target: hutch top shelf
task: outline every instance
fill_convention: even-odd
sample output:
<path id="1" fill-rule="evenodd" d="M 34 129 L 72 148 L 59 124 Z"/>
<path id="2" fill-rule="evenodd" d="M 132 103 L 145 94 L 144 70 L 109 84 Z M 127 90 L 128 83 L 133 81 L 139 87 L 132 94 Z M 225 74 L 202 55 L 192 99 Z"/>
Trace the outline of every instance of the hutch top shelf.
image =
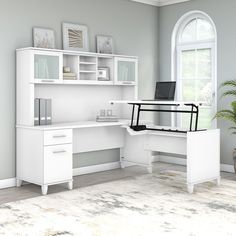
<path id="1" fill-rule="evenodd" d="M 90 52 L 73 51 L 63 50 L 28 47 L 26 48 L 17 49 L 17 62 L 21 64 L 21 68 L 28 67 L 28 82 L 35 85 L 40 84 L 87 85 L 122 85 L 133 86 L 137 85 L 138 77 L 138 58 L 135 56 L 120 55 L 112 54 L 102 54 Z"/>
<path id="2" fill-rule="evenodd" d="M 136 56 L 121 55 L 117 54 L 104 54 L 92 52 L 76 51 L 67 50 L 55 49 L 40 48 L 30 47 L 25 47 L 27 48 L 22 48 L 16 49 L 16 51 L 20 51 L 33 50 L 37 51 L 54 52 L 63 53 L 65 55 L 80 55 L 91 56 L 95 56 L 101 58 L 111 58 L 116 57 L 129 58 L 138 59 L 138 57 Z"/>

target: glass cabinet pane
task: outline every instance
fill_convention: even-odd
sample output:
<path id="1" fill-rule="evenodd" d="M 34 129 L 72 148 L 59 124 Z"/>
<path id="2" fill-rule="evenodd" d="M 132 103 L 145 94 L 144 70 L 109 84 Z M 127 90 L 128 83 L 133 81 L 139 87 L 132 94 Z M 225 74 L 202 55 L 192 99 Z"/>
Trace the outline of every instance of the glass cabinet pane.
<path id="1" fill-rule="evenodd" d="M 119 81 L 123 82 L 121 81 L 135 82 L 135 77 L 136 63 L 132 61 L 118 61 L 118 81 Z"/>
<path id="2" fill-rule="evenodd" d="M 43 55 L 36 55 L 38 54 L 34 55 L 34 78 L 37 79 L 44 79 L 59 80 L 59 69 L 60 71 L 59 64 L 59 56 Z"/>

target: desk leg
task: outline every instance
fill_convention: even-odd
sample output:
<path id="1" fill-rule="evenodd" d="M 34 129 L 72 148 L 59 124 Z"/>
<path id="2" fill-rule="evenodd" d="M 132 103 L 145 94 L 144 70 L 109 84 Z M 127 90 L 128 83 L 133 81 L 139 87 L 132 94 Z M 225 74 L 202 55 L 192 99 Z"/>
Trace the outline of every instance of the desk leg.
<path id="1" fill-rule="evenodd" d="M 218 177 L 216 180 L 217 186 L 220 186 L 221 182 L 221 177 Z"/>
<path id="2" fill-rule="evenodd" d="M 73 180 L 71 180 L 71 181 L 67 183 L 67 188 L 70 190 L 74 189 L 73 188 Z"/>
<path id="3" fill-rule="evenodd" d="M 153 156 L 151 151 L 148 151 L 148 156 L 147 154 L 148 158 L 148 163 L 147 170 L 149 174 L 152 174 L 153 172 L 153 163 L 152 165 L 153 161 Z"/>
<path id="4" fill-rule="evenodd" d="M 47 195 L 48 189 L 48 185 L 42 185 L 41 188 L 42 195 Z"/>
<path id="5" fill-rule="evenodd" d="M 138 105 L 138 109 L 137 116 L 136 126 L 139 126 L 139 122 L 140 114 L 141 105 Z"/>
<path id="6" fill-rule="evenodd" d="M 16 185 L 17 187 L 21 187 L 23 181 L 19 179 L 16 179 Z"/>
<path id="7" fill-rule="evenodd" d="M 188 184 L 187 189 L 188 189 L 188 193 L 191 194 L 194 192 L 194 185 L 192 184 Z"/>
<path id="8" fill-rule="evenodd" d="M 134 115 L 135 109 L 135 105 L 133 105 L 132 111 L 131 122 L 130 126 L 132 129 L 133 125 Z"/>

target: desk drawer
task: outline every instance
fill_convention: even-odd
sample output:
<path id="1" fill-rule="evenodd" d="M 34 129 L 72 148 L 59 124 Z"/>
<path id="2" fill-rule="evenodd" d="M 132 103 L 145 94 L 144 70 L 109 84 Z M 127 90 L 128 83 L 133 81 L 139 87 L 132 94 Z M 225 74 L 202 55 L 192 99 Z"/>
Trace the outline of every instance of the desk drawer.
<path id="1" fill-rule="evenodd" d="M 72 179 L 72 144 L 68 144 L 64 145 L 60 145 L 50 146 L 44 147 L 44 184 L 56 183 L 61 181 L 70 180 Z"/>
<path id="2" fill-rule="evenodd" d="M 60 130 L 56 130 L 48 131 L 44 131 L 44 144 L 45 146 L 50 145 L 54 145 L 63 144 L 72 143 L 72 130 L 70 129 L 64 129 Z"/>

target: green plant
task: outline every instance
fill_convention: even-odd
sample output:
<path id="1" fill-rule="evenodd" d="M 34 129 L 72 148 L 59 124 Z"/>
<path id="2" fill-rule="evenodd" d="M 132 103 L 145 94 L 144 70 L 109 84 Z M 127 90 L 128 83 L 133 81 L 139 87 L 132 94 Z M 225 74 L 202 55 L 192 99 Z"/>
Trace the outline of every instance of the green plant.
<path id="1" fill-rule="evenodd" d="M 222 110 L 217 112 L 214 118 L 218 118 L 222 119 L 227 120 L 234 124 L 235 125 L 231 127 L 228 129 L 232 130 L 232 134 L 236 134 L 236 101 L 233 101 L 231 104 L 231 110 L 229 109 Z M 229 90 L 226 90 L 222 95 L 222 97 L 231 96 L 235 97 L 236 99 L 236 80 L 230 80 L 223 83 L 222 82 L 221 88 L 229 88 Z"/>

